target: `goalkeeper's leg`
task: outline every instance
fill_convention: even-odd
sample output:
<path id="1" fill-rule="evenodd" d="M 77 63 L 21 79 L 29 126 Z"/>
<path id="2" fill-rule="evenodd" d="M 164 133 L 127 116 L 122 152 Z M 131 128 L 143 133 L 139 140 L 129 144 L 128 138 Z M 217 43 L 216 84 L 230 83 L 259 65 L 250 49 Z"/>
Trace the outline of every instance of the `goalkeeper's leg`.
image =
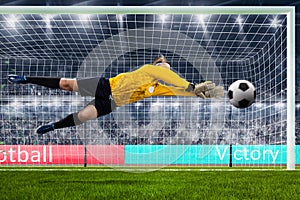
<path id="1" fill-rule="evenodd" d="M 104 99 L 97 97 L 89 103 L 86 107 L 77 113 L 74 113 L 69 115 L 63 119 L 53 123 L 51 123 L 41 126 L 37 129 L 37 133 L 40 134 L 44 134 L 44 133 L 58 129 L 74 126 L 79 125 L 87 121 L 95 119 L 98 117 L 103 116 L 112 112 L 112 110 L 116 107 L 115 102 L 111 99 Z"/>
<path id="2" fill-rule="evenodd" d="M 62 119 L 56 122 L 51 122 L 45 125 L 43 125 L 37 128 L 36 132 L 39 134 L 43 134 L 53 130 L 58 129 L 79 125 L 87 121 L 92 120 L 97 118 L 98 114 L 96 107 L 93 105 L 87 105 L 85 108 L 80 111 L 76 113 L 73 113 Z"/>
<path id="3" fill-rule="evenodd" d="M 12 83 L 21 84 L 34 84 L 43 86 L 54 89 L 60 89 L 69 91 L 73 91 L 78 92 L 78 88 L 77 81 L 76 79 L 58 78 L 54 77 L 32 77 L 13 75 L 8 75 L 8 81 Z"/>

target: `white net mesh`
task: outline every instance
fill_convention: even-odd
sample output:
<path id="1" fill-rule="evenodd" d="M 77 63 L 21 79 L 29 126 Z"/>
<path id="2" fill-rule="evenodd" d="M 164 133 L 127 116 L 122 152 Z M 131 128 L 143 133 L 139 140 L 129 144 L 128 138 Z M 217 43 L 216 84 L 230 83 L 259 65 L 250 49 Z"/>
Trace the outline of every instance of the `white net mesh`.
<path id="1" fill-rule="evenodd" d="M 250 14 L 231 15 L 227 14 L 198 15 L 194 14 L 172 14 L 166 15 L 144 14 L 95 14 L 91 15 L 65 14 L 48 15 L 44 14 L 24 14 L 14 15 L 0 14 L 1 106 L 0 137 L 2 144 L 8 145 L 49 145 L 61 148 L 80 148 L 78 155 L 71 155 L 80 162 L 72 163 L 74 159 L 66 160 L 65 164 L 81 164 L 87 162 L 117 166 L 130 165 L 161 167 L 167 165 L 226 165 L 229 161 L 229 145 L 233 145 L 233 164 L 244 165 L 254 165 L 285 164 L 278 160 L 263 160 L 264 155 L 266 159 L 274 158 L 278 149 L 283 149 L 280 155 L 284 155 L 286 140 L 286 134 L 287 36 L 287 22 L 286 15 Z M 204 100 L 194 97 L 152 97 L 133 104 L 117 108 L 113 113 L 77 127 L 60 129 L 41 136 L 35 135 L 35 128 L 50 121 L 56 121 L 83 108 L 92 98 L 83 98 L 75 93 L 49 89 L 41 86 L 8 84 L 6 78 L 9 73 L 30 76 L 46 76 L 76 78 L 102 76 L 109 78 L 123 72 L 132 71 L 147 63 L 151 63 L 155 57 L 162 54 L 170 61 L 172 69 L 187 80 L 196 83 L 206 80 L 211 80 L 227 89 L 232 82 L 239 79 L 247 79 L 255 85 L 257 92 L 256 103 L 245 109 L 237 109 L 231 106 L 226 96 L 220 100 Z M 9 155 L 2 154 L 2 160 L 9 160 Z M 88 151 L 83 161 L 84 153 L 84 147 Z M 263 145 L 261 147 L 247 145 Z"/>

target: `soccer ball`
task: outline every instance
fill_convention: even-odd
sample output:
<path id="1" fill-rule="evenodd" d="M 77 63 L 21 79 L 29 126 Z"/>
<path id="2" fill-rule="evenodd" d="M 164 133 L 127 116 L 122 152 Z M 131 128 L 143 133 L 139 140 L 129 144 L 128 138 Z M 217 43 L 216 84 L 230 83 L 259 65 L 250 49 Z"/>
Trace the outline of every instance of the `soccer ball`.
<path id="1" fill-rule="evenodd" d="M 256 97 L 256 93 L 255 88 L 253 84 L 246 80 L 237 80 L 231 84 L 228 90 L 228 96 L 231 104 L 236 107 L 239 108 L 246 108 L 253 104 L 253 101 L 254 103 Z"/>

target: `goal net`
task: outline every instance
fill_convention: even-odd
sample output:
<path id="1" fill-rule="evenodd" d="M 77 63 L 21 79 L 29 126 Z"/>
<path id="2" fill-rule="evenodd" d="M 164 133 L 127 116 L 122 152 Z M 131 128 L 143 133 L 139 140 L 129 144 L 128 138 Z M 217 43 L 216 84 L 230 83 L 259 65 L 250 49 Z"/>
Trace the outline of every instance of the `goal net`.
<path id="1" fill-rule="evenodd" d="M 294 97 L 294 40 L 294 8 L 257 7 L 250 10 L 243 7 L 230 8 L 226 7 L 127 7 L 67 7 L 61 8 L 53 7 L 29 8 L 19 7 L 14 10 L 9 8 L 0 8 L 0 81 L 1 85 L 0 132 L 0 161 L 2 165 L 18 164 L 23 165 L 85 165 L 108 166 L 122 169 L 129 166 L 139 170 L 148 167 L 155 169 L 167 166 L 279 166 L 293 170 L 295 164 Z M 124 72 L 129 72 L 153 61 L 158 55 L 163 55 L 169 60 L 172 70 L 190 82 L 198 83 L 206 80 L 210 80 L 225 87 L 224 96 L 221 100 L 200 99 L 196 97 L 152 97 L 116 109 L 108 115 L 75 127 L 56 130 L 43 135 L 37 135 L 34 130 L 40 125 L 59 120 L 83 108 L 93 97 L 82 97 L 77 93 L 55 90 L 31 84 L 21 85 L 7 83 L 7 75 L 14 74 L 30 76 L 61 77 L 70 78 L 103 77 L 110 78 Z M 228 101 L 227 90 L 231 83 L 241 79 L 248 80 L 254 84 L 257 95 L 255 103 L 247 109 L 235 109 Z"/>

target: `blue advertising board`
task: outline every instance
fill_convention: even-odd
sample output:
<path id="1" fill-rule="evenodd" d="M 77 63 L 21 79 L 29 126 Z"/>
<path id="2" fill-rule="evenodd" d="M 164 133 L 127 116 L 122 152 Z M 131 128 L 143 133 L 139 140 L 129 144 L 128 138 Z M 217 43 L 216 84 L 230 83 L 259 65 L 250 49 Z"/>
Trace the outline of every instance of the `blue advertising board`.
<path id="1" fill-rule="evenodd" d="M 232 159 L 232 164 L 243 165 L 267 165 L 286 164 L 286 145 L 232 145 L 231 154 L 230 153 L 230 145 L 125 145 L 125 164 L 163 164 L 167 165 L 171 164 L 184 165 L 228 165 L 230 161 L 230 156 Z M 296 148 L 296 155 L 300 155 L 300 147 L 299 144 Z M 296 157 L 296 164 L 300 164 L 300 156 Z"/>

